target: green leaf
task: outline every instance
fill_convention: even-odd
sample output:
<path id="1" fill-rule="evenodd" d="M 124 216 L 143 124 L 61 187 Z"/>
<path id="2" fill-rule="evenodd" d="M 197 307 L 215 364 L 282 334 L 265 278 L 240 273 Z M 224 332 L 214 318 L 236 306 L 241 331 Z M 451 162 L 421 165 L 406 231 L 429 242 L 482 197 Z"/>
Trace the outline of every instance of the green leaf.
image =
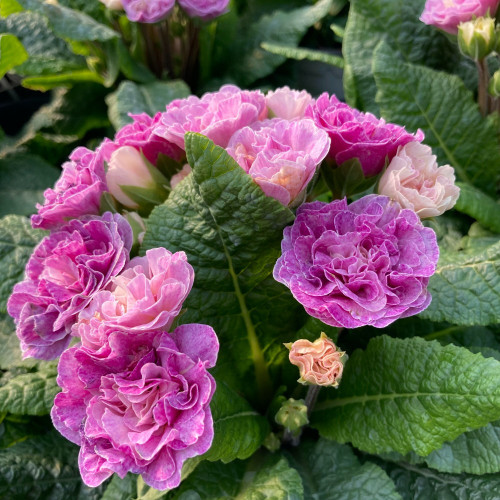
<path id="1" fill-rule="evenodd" d="M 265 51 L 282 56 L 288 59 L 303 60 L 307 60 L 321 62 L 337 67 L 342 68 L 344 67 L 344 61 L 342 57 L 330 54 L 322 51 L 296 47 L 281 44 L 264 42 L 260 45 Z"/>
<path id="2" fill-rule="evenodd" d="M 238 459 L 245 459 L 252 455 L 260 446 L 270 431 L 268 422 L 251 407 L 249 403 L 223 383 L 218 383 L 217 388 L 210 405 L 214 422 L 214 438 L 212 446 L 203 458 L 211 461 L 220 460 L 225 463 Z"/>
<path id="3" fill-rule="evenodd" d="M 43 365 L 39 371 L 32 373 L 28 373 L 17 375 L 11 377 L 3 376 L 8 379 L 0 388 L 0 412 L 5 412 L 22 415 L 44 415 L 49 413 L 53 405 L 55 395 L 61 391 L 56 382 L 57 370 L 56 364 L 52 363 Z M 1 384 L 4 379 L 0 379 Z"/>
<path id="4" fill-rule="evenodd" d="M 23 11 L 23 9 L 16 0 L 0 0 L 0 17 L 6 18 L 12 14 Z"/>
<path id="5" fill-rule="evenodd" d="M 96 21 L 86 14 L 82 12 L 64 6 L 57 3 L 47 2 L 39 0 L 16 0 L 27 10 L 39 13 L 46 17 L 52 30 L 58 37 L 78 41 L 106 41 L 118 37 L 118 34 L 110 28 Z"/>
<path id="6" fill-rule="evenodd" d="M 283 227 L 293 220 L 293 213 L 274 199 L 266 196 L 260 188 L 226 152 L 201 135 L 188 133 L 185 140 L 188 160 L 194 172 L 174 189 L 165 203 L 154 210 L 149 218 L 142 251 L 162 245 L 172 251 L 184 250 L 195 271 L 195 279 L 192 291 L 185 303 L 187 310 L 181 322 L 209 323 L 215 330 L 224 348 L 220 350 L 218 362 L 214 372 L 219 380 L 233 383 L 257 404 L 264 406 L 271 396 L 272 385 L 268 372 L 268 364 L 277 369 L 286 361 L 286 351 L 280 343 L 290 340 L 290 332 L 296 331 L 303 322 L 303 311 L 286 289 L 277 283 L 271 276 L 272 269 L 279 254 Z M 259 396 L 255 393 L 255 377 L 261 392 Z M 238 375 L 246 380 L 244 384 L 237 383 Z"/>
<path id="7" fill-rule="evenodd" d="M 319 0 L 316 4 L 286 11 L 276 11 L 268 15 L 264 15 L 260 19 L 249 26 L 244 24 L 244 19 L 233 47 L 233 57 L 227 58 L 224 62 L 229 75 L 242 86 L 247 86 L 258 79 L 267 76 L 278 66 L 286 60 L 285 56 L 272 54 L 260 47 L 262 43 L 276 43 L 289 46 L 297 46 L 307 29 L 327 15 L 333 0 Z"/>
<path id="8" fill-rule="evenodd" d="M 24 441 L 4 450 L 0 450 L 0 497 L 11 500 L 39 499 L 43 498 L 52 499 L 59 499 L 76 498 L 80 500 L 98 500 L 102 494 L 102 488 L 87 488 L 81 480 L 78 468 L 78 447 L 66 440 L 55 431 L 51 431 L 45 435 Z"/>
<path id="9" fill-rule="evenodd" d="M 500 323 L 500 241 L 485 249 L 481 249 L 475 253 L 453 252 L 442 252 L 435 274 L 431 277 L 428 288 L 432 295 L 432 301 L 429 307 L 421 313 L 421 317 L 430 319 L 434 321 L 447 321 L 459 325 L 486 325 Z"/>
<path id="10" fill-rule="evenodd" d="M 23 86 L 30 89 L 43 91 L 58 87 L 69 87 L 77 83 L 88 82 L 103 83 L 102 77 L 90 70 L 77 70 L 73 71 L 60 73 L 49 75 L 26 77 L 23 81 Z"/>
<path id="11" fill-rule="evenodd" d="M 446 474 L 437 472 L 420 465 L 413 465 L 405 463 L 393 464 L 388 463 L 384 466 L 388 473 L 395 483 L 398 490 L 404 500 L 426 499 L 469 500 L 497 500 L 500 489 L 500 474 L 489 475 L 480 477 L 466 474 L 456 475 Z"/>
<path id="12" fill-rule="evenodd" d="M 35 203 L 43 201 L 43 192 L 47 187 L 52 186 L 59 176 L 60 172 L 42 159 L 40 157 L 28 154 L 20 153 L 0 158 L 0 216 L 11 214 L 27 215 L 32 214 L 35 210 Z"/>
<path id="13" fill-rule="evenodd" d="M 168 103 L 175 99 L 187 97 L 191 92 L 184 82 L 180 80 L 175 80 L 167 82 L 156 82 L 140 85 L 127 81 L 121 83 L 117 91 L 109 95 L 106 99 L 109 109 L 109 119 L 117 130 L 133 120 L 127 114 L 135 114 L 145 112 L 152 116 L 159 111 L 163 111 Z"/>
<path id="14" fill-rule="evenodd" d="M 129 500 L 135 497 L 135 494 L 137 490 L 137 475 L 128 473 L 123 480 L 115 474 L 107 486 L 100 500 Z"/>
<path id="15" fill-rule="evenodd" d="M 28 54 L 19 40 L 16 36 L 9 34 L 0 34 L 0 79 L 11 69 L 21 64 L 28 59 Z"/>
<path id="16" fill-rule="evenodd" d="M 448 163 L 453 166 L 459 179 L 476 185 L 486 192 L 494 192 L 500 158 L 500 151 L 498 147 L 497 129 L 494 121 L 482 117 L 470 91 L 466 89 L 459 77 L 397 60 L 397 54 L 383 42 L 375 52 L 373 70 L 378 89 L 377 102 L 380 106 L 382 115 L 388 120 L 405 125 L 410 130 L 422 129 L 426 135 L 425 143 L 431 147 L 438 158 L 440 164 Z"/>
<path id="17" fill-rule="evenodd" d="M 39 365 L 39 361 L 31 357 L 23 361 L 19 340 L 16 334 L 14 322 L 7 314 L 0 313 L 0 345 L 2 346 L 0 350 L 0 370 L 8 370 L 12 368 L 21 366 L 29 368 Z"/>
<path id="18" fill-rule="evenodd" d="M 318 442 L 301 442 L 300 446 L 291 453 L 290 464 L 299 471 L 303 482 L 305 498 L 327 500 L 362 500 L 366 499 L 375 500 L 396 500 L 401 498 L 395 489 L 395 485 L 383 470 L 378 466 L 370 462 L 361 463 L 349 446 L 336 443 L 321 438 Z"/>
<path id="19" fill-rule="evenodd" d="M 500 417 L 500 363 L 492 358 L 484 359 L 480 354 L 473 354 L 466 349 L 450 345 L 444 347 L 435 341 L 429 342 L 417 337 L 403 340 L 382 336 L 370 341 L 365 351 L 356 350 L 347 363 L 339 390 L 326 393 L 327 399 L 318 403 L 312 416 L 312 423 L 323 436 L 342 442 L 351 442 L 354 446 L 371 453 L 394 451 L 404 454 L 412 450 L 423 457 L 466 431 L 481 427 Z"/>
<path id="20" fill-rule="evenodd" d="M 0 284 L 0 312 L 6 312 L 6 303 L 14 285 L 23 279 L 25 265 L 34 248 L 44 235 L 43 231 L 32 229 L 28 219 L 20 216 L 13 215 L 9 215 L 0 220 L 0 271 L 2 275 L 2 280 Z"/>
<path id="21" fill-rule="evenodd" d="M 279 455 L 258 454 L 246 462 L 236 461 L 226 465 L 219 463 L 202 463 L 181 486 L 168 496 L 168 500 L 220 500 L 230 498 L 236 500 L 299 500 L 304 498 L 300 476 L 297 471 L 289 466 L 285 458 Z"/>
<path id="22" fill-rule="evenodd" d="M 349 77 L 344 83 L 345 94 L 349 97 L 349 104 L 358 108 L 379 115 L 380 111 L 375 99 L 377 89 L 372 71 L 374 50 L 383 39 L 397 52 L 397 57 L 409 62 L 423 64 L 463 76 L 471 83 L 473 89 L 476 84 L 476 73 L 474 65 L 460 54 L 456 43 L 449 41 L 445 35 L 432 26 L 428 26 L 418 20 L 424 8 L 425 0 L 351 0 L 348 20 L 342 46 Z M 397 58 L 391 64 L 398 65 Z"/>
<path id="23" fill-rule="evenodd" d="M 439 449 L 434 451 L 424 459 L 428 466 L 441 472 L 454 473 L 461 473 L 463 472 L 480 475 L 500 472 L 500 421 L 495 421 L 481 428 L 462 434 L 453 441 L 446 443 Z"/>
<path id="24" fill-rule="evenodd" d="M 464 213 L 474 218 L 485 227 L 497 233 L 500 233 L 500 216 L 499 218 L 500 205 L 493 199 L 478 189 L 466 184 L 460 183 L 456 183 L 460 188 L 460 196 L 454 208 L 460 212 Z"/>

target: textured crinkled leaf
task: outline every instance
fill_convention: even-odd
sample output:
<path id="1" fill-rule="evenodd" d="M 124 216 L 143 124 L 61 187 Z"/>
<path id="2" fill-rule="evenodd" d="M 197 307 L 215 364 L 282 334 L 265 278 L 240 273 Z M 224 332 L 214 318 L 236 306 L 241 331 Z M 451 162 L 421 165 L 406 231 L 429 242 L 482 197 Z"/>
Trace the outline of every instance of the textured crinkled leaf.
<path id="1" fill-rule="evenodd" d="M 269 432 L 269 425 L 266 419 L 253 409 L 247 401 L 222 383 L 218 383 L 217 388 L 210 405 L 214 422 L 214 438 L 211 449 L 202 457 L 211 461 L 220 460 L 225 463 L 238 459 L 245 459 L 252 455 L 260 446 Z"/>
<path id="2" fill-rule="evenodd" d="M 396 464 L 388 463 L 383 466 L 396 485 L 397 489 L 404 500 L 444 500 L 498 500 L 500 488 L 500 474 L 485 475 L 480 477 L 468 474 L 452 475 L 438 472 L 420 465 L 413 465 L 405 463 Z"/>
<path id="3" fill-rule="evenodd" d="M 344 61 L 342 57 L 322 51 L 296 47 L 292 47 L 288 45 L 264 42 L 260 46 L 265 50 L 273 54 L 280 55 L 288 59 L 303 60 L 307 60 L 321 62 L 332 65 L 336 67 L 343 68 L 344 66 Z"/>
<path id="4" fill-rule="evenodd" d="M 361 463 L 349 446 L 321 439 L 317 442 L 303 442 L 294 450 L 289 463 L 299 471 L 304 485 L 304 495 L 306 499 L 339 500 L 396 500 L 402 498 L 396 491 L 394 483 L 380 467 L 370 462 Z"/>
<path id="5" fill-rule="evenodd" d="M 460 188 L 460 196 L 454 208 L 459 211 L 473 217 L 485 227 L 497 233 L 500 233 L 500 205 L 495 200 L 478 189 L 463 183 L 457 183 Z"/>
<path id="6" fill-rule="evenodd" d="M 478 428 L 500 418 L 500 362 L 490 358 L 486 359 L 463 348 L 452 345 L 443 347 L 436 341 L 429 342 L 417 337 L 402 340 L 381 336 L 370 341 L 366 351 L 355 351 L 346 364 L 344 374 L 338 391 L 329 391 L 326 395 L 327 399 L 318 403 L 312 416 L 312 423 L 323 436 L 342 442 L 351 442 L 354 446 L 371 453 L 396 451 L 403 454 L 412 451 L 424 456 L 466 431 Z"/>
<path id="7" fill-rule="evenodd" d="M 53 32 L 58 36 L 65 39 L 80 41 L 104 41 L 118 37 L 118 33 L 106 26 L 98 22 L 91 17 L 84 13 L 64 6 L 56 2 L 48 2 L 40 0 L 17 0 L 25 9 L 31 11 L 39 13 L 46 17 Z"/>
<path id="8" fill-rule="evenodd" d="M 381 114 L 388 120 L 405 125 L 409 130 L 414 131 L 420 127 L 426 134 L 425 143 L 432 148 L 440 164 L 451 164 L 460 180 L 473 183 L 486 192 L 494 193 L 500 160 L 500 152 L 498 145 L 497 128 L 494 121 L 482 117 L 471 93 L 464 85 L 459 77 L 399 60 L 397 54 L 386 43 L 381 43 L 375 52 L 373 70 L 378 90 L 376 98 L 381 110 Z"/>
<path id="9" fill-rule="evenodd" d="M 5 313 L 7 300 L 11 293 L 13 285 L 23 279 L 25 266 L 27 261 L 36 245 L 44 235 L 44 231 L 32 229 L 28 219 L 20 216 L 13 215 L 9 215 L 0 220 L 0 272 L 2 276 L 2 280 L 0 283 L 0 313 Z"/>
<path id="10" fill-rule="evenodd" d="M 235 461 L 226 465 L 219 463 L 202 463 L 180 487 L 168 496 L 168 500 L 220 500 L 229 498 L 237 500 L 300 500 L 304 498 L 301 479 L 297 471 L 289 466 L 285 458 L 279 455 L 260 454 L 246 461 Z"/>
<path id="11" fill-rule="evenodd" d="M 7 32 L 17 37 L 29 54 L 29 59 L 20 65 L 16 67 L 16 72 L 23 76 L 29 76 L 51 74 L 81 69 L 87 69 L 85 58 L 75 55 L 69 48 L 66 42 L 54 36 L 50 29 L 46 18 L 36 12 L 22 12 L 10 15 L 7 19 L 0 19 L 0 32 Z"/>
<path id="12" fill-rule="evenodd" d="M 14 322 L 11 317 L 4 313 L 0 313 L 0 370 L 8 370 L 16 366 L 31 367 L 37 366 L 40 362 L 34 358 L 30 358 L 23 360 L 18 338 L 16 334 Z"/>
<path id="13" fill-rule="evenodd" d="M 290 333 L 302 326 L 304 314 L 300 306 L 287 291 L 271 277 L 272 269 L 279 254 L 283 227 L 293 220 L 293 213 L 274 199 L 266 196 L 259 187 L 224 150 L 199 134 L 186 134 L 186 149 L 193 173 L 173 190 L 168 200 L 152 212 L 141 251 L 163 245 L 171 251 L 184 250 L 195 271 L 195 279 L 192 291 L 184 304 L 187 310 L 180 320 L 185 323 L 196 322 L 210 324 L 215 330 L 222 345 L 215 371 L 218 379 L 230 382 L 244 376 L 245 383 L 235 385 L 248 396 L 256 396 L 254 363 L 259 366 L 261 390 L 272 393 L 272 382 L 265 376 L 266 364 L 278 368 L 286 358 L 286 351 L 280 343 L 290 340 Z M 252 400 L 256 403 L 265 404 L 263 394 Z"/>
<path id="14" fill-rule="evenodd" d="M 0 450 L 0 497 L 11 500 L 42 499 L 60 499 L 97 500 L 101 498 L 103 487 L 89 488 L 85 486 L 81 480 L 78 468 L 78 447 L 66 440 L 55 431 L 51 431 L 45 435 L 27 440 L 4 450 Z"/>
<path id="15" fill-rule="evenodd" d="M 475 67 L 461 55 L 456 44 L 450 42 L 445 35 L 433 27 L 426 25 L 419 20 L 426 0 L 351 0 L 348 20 L 343 41 L 343 53 L 350 77 L 344 81 L 345 94 L 349 97 L 349 104 L 363 110 L 379 114 L 380 111 L 375 101 L 376 87 L 372 71 L 372 63 L 375 48 L 381 40 L 385 40 L 407 61 L 424 64 L 464 76 L 475 86 Z M 399 63 L 394 59 L 394 65 Z"/>
<path id="16" fill-rule="evenodd" d="M 297 46 L 307 29 L 326 16 L 332 4 L 332 0 L 319 0 L 316 4 L 286 11 L 279 10 L 263 16 L 257 21 L 248 26 L 238 32 L 238 38 L 234 46 L 235 56 L 226 60 L 228 75 L 232 76 L 240 85 L 246 86 L 258 79 L 267 76 L 278 66 L 286 60 L 286 56 L 269 53 L 260 46 L 263 42 Z"/>
<path id="17" fill-rule="evenodd" d="M 129 113 L 134 114 L 145 112 L 152 116 L 159 111 L 164 111 L 167 104 L 175 99 L 187 97 L 190 93 L 189 87 L 182 80 L 176 80 L 167 82 L 156 82 L 140 85 L 130 81 L 125 81 L 120 84 L 117 91 L 107 96 L 106 100 L 109 110 L 109 119 L 117 130 L 127 124 L 132 122 L 132 118 L 128 117 Z"/>
<path id="18" fill-rule="evenodd" d="M 40 366 L 39 371 L 11 376 L 7 373 L 0 381 L 0 412 L 5 412 L 22 415 L 44 415 L 49 413 L 53 405 L 54 397 L 60 390 L 56 382 L 57 372 L 56 364 L 52 363 L 47 363 Z M 4 379 L 7 379 L 4 384 Z"/>
<path id="19" fill-rule="evenodd" d="M 137 475 L 129 473 L 122 479 L 115 474 L 107 486 L 100 500 L 130 500 L 131 498 L 135 498 L 137 491 Z"/>
<path id="20" fill-rule="evenodd" d="M 35 203 L 43 201 L 43 191 L 54 184 L 60 174 L 58 170 L 38 156 L 28 154 L 20 153 L 13 155 L 9 155 L 0 159 L 0 217 L 9 214 L 29 215 L 35 211 Z"/>
<path id="21" fill-rule="evenodd" d="M 21 64 L 28 58 L 28 54 L 19 40 L 16 36 L 9 34 L 0 34 L 0 79 L 11 69 Z"/>
<path id="22" fill-rule="evenodd" d="M 488 325 L 500 322 L 500 242 L 485 249 L 480 249 L 477 253 L 451 252 L 441 252 L 440 258 L 436 272 L 431 278 L 428 286 L 433 298 L 431 304 L 420 316 L 436 321 L 447 321 L 460 325 Z"/>

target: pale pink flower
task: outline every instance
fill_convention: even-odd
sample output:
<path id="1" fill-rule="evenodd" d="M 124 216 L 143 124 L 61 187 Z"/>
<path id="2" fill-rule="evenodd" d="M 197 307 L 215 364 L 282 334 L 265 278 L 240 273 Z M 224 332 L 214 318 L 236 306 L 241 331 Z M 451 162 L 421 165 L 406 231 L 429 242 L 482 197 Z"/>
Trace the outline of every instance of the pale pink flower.
<path id="1" fill-rule="evenodd" d="M 336 344 L 323 333 L 321 333 L 321 337 L 313 342 L 305 339 L 300 339 L 294 342 L 284 345 L 290 350 L 289 355 L 289 359 L 291 363 L 299 367 L 300 375 L 298 382 L 305 384 L 310 384 L 324 386 L 338 386 L 344 367 L 343 360 L 345 353 L 337 350 Z"/>
<path id="2" fill-rule="evenodd" d="M 182 169 L 182 170 L 172 176 L 170 182 L 171 188 L 173 189 L 185 178 L 190 174 L 192 170 L 189 164 L 185 164 Z"/>
<path id="3" fill-rule="evenodd" d="M 302 91 L 292 90 L 287 86 L 276 89 L 275 91 L 269 91 L 266 96 L 266 103 L 269 110 L 275 117 L 291 120 L 302 118 L 304 117 L 305 110 L 310 102 L 312 101 L 312 97 L 307 91 L 303 90 Z"/>
<path id="4" fill-rule="evenodd" d="M 438 167 L 435 156 L 430 147 L 418 142 L 412 142 L 400 147 L 380 180 L 378 192 L 398 202 L 403 208 L 407 208 L 416 212 L 420 218 L 439 216 L 454 206 L 459 196 L 460 190 L 455 184 L 454 169 L 448 165 Z"/>
<path id="5" fill-rule="evenodd" d="M 98 0 L 102 3 L 109 9 L 112 10 L 123 10 L 122 0 Z"/>
<path id="6" fill-rule="evenodd" d="M 480 17 L 489 13 L 490 16 L 494 17 L 499 4 L 499 0 L 427 0 L 422 14 L 420 19 L 424 24 L 433 25 L 451 34 L 457 34 L 458 29 L 458 25 L 462 22 L 470 21 L 474 17 Z"/>

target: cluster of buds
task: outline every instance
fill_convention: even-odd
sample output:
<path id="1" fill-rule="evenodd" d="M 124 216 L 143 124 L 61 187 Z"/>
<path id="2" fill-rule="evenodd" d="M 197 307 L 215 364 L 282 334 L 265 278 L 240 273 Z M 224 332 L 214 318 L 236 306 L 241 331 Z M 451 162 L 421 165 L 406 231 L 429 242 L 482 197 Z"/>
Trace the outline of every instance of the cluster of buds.
<path id="1" fill-rule="evenodd" d="M 458 27 L 458 42 L 461 52 L 466 56 L 476 61 L 481 61 L 490 54 L 495 51 L 499 52 L 500 38 L 500 32 L 495 26 L 495 19 L 486 16 L 484 17 L 479 17 L 470 21 L 460 23 Z"/>

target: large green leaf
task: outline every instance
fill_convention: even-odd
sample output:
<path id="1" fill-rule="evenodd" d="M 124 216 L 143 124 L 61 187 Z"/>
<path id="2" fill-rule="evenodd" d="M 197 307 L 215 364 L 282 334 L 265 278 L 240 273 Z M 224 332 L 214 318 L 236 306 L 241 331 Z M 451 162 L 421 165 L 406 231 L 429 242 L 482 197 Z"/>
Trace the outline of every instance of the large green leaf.
<path id="1" fill-rule="evenodd" d="M 129 81 L 125 81 L 120 84 L 117 91 L 109 95 L 106 99 L 109 109 L 109 118 L 116 130 L 133 121 L 128 115 L 130 113 L 135 114 L 145 112 L 152 116 L 159 111 L 164 111 L 167 104 L 175 99 L 187 97 L 190 93 L 189 87 L 181 80 L 176 80 L 167 82 L 156 82 L 140 85 Z"/>
<path id="2" fill-rule="evenodd" d="M 349 446 L 321 439 L 317 442 L 302 442 L 298 448 L 293 452 L 290 462 L 299 472 L 303 480 L 305 498 L 310 499 L 333 500 L 364 500 L 368 498 L 372 500 L 395 500 L 401 498 L 395 489 L 394 483 L 380 467 L 370 462 L 361 463 Z"/>
<path id="3" fill-rule="evenodd" d="M 266 419 L 260 415 L 240 396 L 222 383 L 218 383 L 217 388 L 210 405 L 214 422 L 214 439 L 210 449 L 202 458 L 212 461 L 219 460 L 225 463 L 238 459 L 245 459 L 252 455 L 261 445 L 265 438 L 269 433 L 269 425 Z"/>
<path id="4" fill-rule="evenodd" d="M 0 412 L 5 412 L 22 415 L 44 415 L 49 413 L 53 405 L 54 397 L 60 390 L 56 382 L 57 370 L 56 364 L 52 363 L 46 363 L 40 367 L 39 371 L 17 375 L 10 375 L 8 372 L 0 381 Z"/>
<path id="5" fill-rule="evenodd" d="M 98 500 L 102 494 L 102 488 L 87 488 L 81 480 L 78 468 L 78 447 L 66 440 L 54 430 L 44 436 L 37 437 L 17 444 L 5 450 L 0 450 L 0 497 L 11 500 L 42 499 L 63 499 L 76 498 L 80 500 Z"/>
<path id="6" fill-rule="evenodd" d="M 9 215 L 0 220 L 0 272 L 2 276 L 2 280 L 0 284 L 0 312 L 5 312 L 7 300 L 11 293 L 13 285 L 22 280 L 24 276 L 24 271 L 26 263 L 36 245 L 44 235 L 43 231 L 32 229 L 28 220 L 24 217 L 13 215 Z"/>
<path id="7" fill-rule="evenodd" d="M 413 465 L 405 463 L 393 464 L 387 463 L 385 467 L 389 475 L 394 481 L 399 492 L 404 500 L 444 500 L 498 500 L 500 488 L 500 474 L 485 475 L 480 477 L 467 474 L 454 475 L 436 472 L 420 465 Z"/>
<path id="8" fill-rule="evenodd" d="M 118 33 L 106 26 L 96 21 L 91 17 L 84 13 L 64 6 L 56 2 L 47 2 L 40 0 L 17 0 L 26 10 L 40 13 L 46 17 L 53 32 L 60 38 L 78 41 L 106 41 L 118 37 Z"/>
<path id="9" fill-rule="evenodd" d="M 349 104 L 363 110 L 370 111 L 379 114 L 379 109 L 375 100 L 376 88 L 372 70 L 374 49 L 384 39 L 406 61 L 423 64 L 465 76 L 474 86 L 475 70 L 473 64 L 460 55 L 456 44 L 450 42 L 443 33 L 431 26 L 427 26 L 418 19 L 424 7 L 425 0 L 351 0 L 348 20 L 343 41 L 343 52 L 347 67 L 348 78 L 344 80 L 345 93 L 349 98 Z M 395 58 L 393 65 L 399 64 Z"/>
<path id="10" fill-rule="evenodd" d="M 500 242 L 497 243 L 486 248 L 481 248 L 475 252 L 442 252 L 436 272 L 431 278 L 428 289 L 432 292 L 432 303 L 420 316 L 436 321 L 447 321 L 460 325 L 488 325 L 500 322 Z"/>
<path id="11" fill-rule="evenodd" d="M 31 366 L 38 362 L 31 359 L 23 362 L 22 355 L 19 344 L 19 340 L 16 335 L 14 321 L 6 314 L 0 312 L 0 344 L 2 347 L 0 350 L 0 370 L 6 370 L 19 365 Z"/>
<path id="12" fill-rule="evenodd" d="M 28 58 L 28 54 L 19 40 L 16 36 L 9 34 L 0 34 L 0 79 L 11 69 L 21 64 Z"/>
<path id="13" fill-rule="evenodd" d="M 238 376 L 246 378 L 244 384 L 235 384 L 257 403 L 263 406 L 270 397 L 272 385 L 268 372 L 268 364 L 278 368 L 286 358 L 286 349 L 282 346 L 301 325 L 302 310 L 285 288 L 275 282 L 271 275 L 272 269 L 279 254 L 283 227 L 293 220 L 293 213 L 274 199 L 266 196 L 259 187 L 224 150 L 199 134 L 187 134 L 185 142 L 188 159 L 194 172 L 175 188 L 166 202 L 154 210 L 150 216 L 142 250 L 162 246 L 172 251 L 184 250 L 195 271 L 194 287 L 185 303 L 187 311 L 182 317 L 182 323 L 196 322 L 210 324 L 218 334 L 221 344 L 218 363 L 215 369 L 218 379 L 230 382 Z M 255 377 L 262 393 L 257 397 L 255 390 Z"/>
<path id="14" fill-rule="evenodd" d="M 225 465 L 220 463 L 202 463 L 198 467 L 181 486 L 167 497 L 170 500 L 220 500 L 230 498 L 236 500 L 300 500 L 304 498 L 300 476 L 297 471 L 289 466 L 285 458 L 278 455 L 258 454 L 245 462 L 237 461 Z"/>
<path id="15" fill-rule="evenodd" d="M 129 500 L 134 497 L 137 492 L 137 475 L 128 473 L 123 480 L 115 474 L 107 486 L 101 499 L 102 500 Z"/>
<path id="16" fill-rule="evenodd" d="M 38 156 L 20 153 L 0 158 L 0 216 L 11 214 L 28 215 L 34 212 L 36 203 L 43 201 L 43 192 L 47 187 L 52 186 L 59 176 L 60 172 Z"/>
<path id="17" fill-rule="evenodd" d="M 495 200 L 478 189 L 463 183 L 457 183 L 460 188 L 460 196 L 454 208 L 459 211 L 468 215 L 476 219 L 483 226 L 497 233 L 500 233 L 500 219 L 499 215 L 500 209 L 500 205 Z"/>
<path id="18" fill-rule="evenodd" d="M 372 453 L 391 451 L 406 453 L 413 450 L 423 457 L 466 431 L 481 427 L 500 417 L 500 362 L 490 358 L 486 359 L 465 349 L 452 345 L 443 347 L 436 341 L 429 342 L 417 337 L 402 340 L 381 336 L 372 340 L 365 351 L 356 350 L 348 361 L 339 390 L 327 392 L 327 399 L 317 404 L 312 417 L 313 426 L 317 428 L 323 436 L 343 442 L 352 442 L 354 446 Z"/>
<path id="19" fill-rule="evenodd" d="M 500 163 L 500 152 L 498 145 L 497 129 L 494 121 L 482 117 L 470 91 L 466 89 L 459 77 L 398 60 L 397 55 L 386 43 L 381 43 L 377 49 L 374 58 L 373 70 L 378 90 L 377 100 L 384 118 L 404 125 L 413 131 L 420 127 L 426 134 L 425 143 L 430 146 L 441 164 L 447 163 L 454 167 L 459 179 L 476 185 L 486 192 L 493 193 Z"/>

